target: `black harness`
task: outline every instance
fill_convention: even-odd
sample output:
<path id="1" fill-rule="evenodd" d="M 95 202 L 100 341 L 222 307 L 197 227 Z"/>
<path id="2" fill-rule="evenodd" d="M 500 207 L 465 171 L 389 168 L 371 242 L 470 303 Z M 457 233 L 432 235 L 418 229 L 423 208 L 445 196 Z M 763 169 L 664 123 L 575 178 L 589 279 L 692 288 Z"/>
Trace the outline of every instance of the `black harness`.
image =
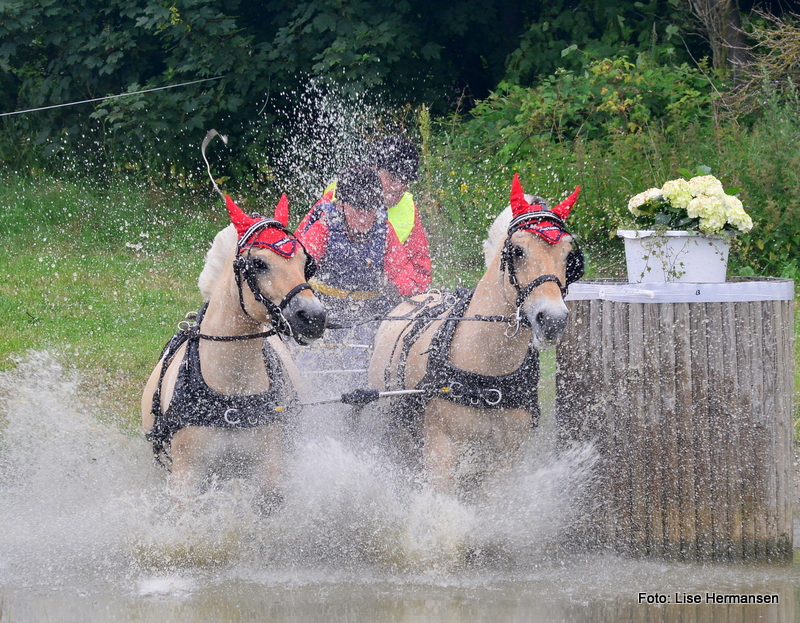
<path id="1" fill-rule="evenodd" d="M 539 414 L 538 397 L 538 385 L 540 374 L 538 352 L 530 346 L 520 367 L 510 374 L 499 376 L 489 376 L 463 370 L 453 365 L 449 359 L 449 352 L 459 320 L 445 320 L 433 336 L 428 352 L 426 373 L 414 389 L 423 389 L 426 393 L 412 397 L 418 400 L 421 395 L 423 402 L 435 397 L 466 406 L 483 409 L 497 410 L 502 409 L 523 409 L 532 415 L 532 426 L 538 425 Z M 465 314 L 475 290 L 460 289 L 455 292 L 456 301 L 451 313 L 456 317 Z M 402 355 L 403 362 L 400 371 L 404 372 L 406 358 L 411 346 L 421 332 L 416 335 L 407 334 Z"/>
<path id="2" fill-rule="evenodd" d="M 422 414 L 426 403 L 436 397 L 469 407 L 492 410 L 507 409 L 522 409 L 531 414 L 531 426 L 536 427 L 539 421 L 538 386 L 540 372 L 538 351 L 530 346 L 520 367 L 512 373 L 501 376 L 489 376 L 466 371 L 456 367 L 449 361 L 449 352 L 459 319 L 469 306 L 474 290 L 460 289 L 451 295 L 451 302 L 445 294 L 441 302 L 427 309 L 427 313 L 412 317 L 413 327 L 404 335 L 398 363 L 396 380 L 391 382 L 389 369 L 385 371 L 384 379 L 387 389 L 406 389 L 404 381 L 406 363 L 411 348 L 427 327 L 428 322 L 451 307 L 450 317 L 442 323 L 434 335 L 427 353 L 428 357 L 425 375 L 415 387 L 425 393 L 400 398 L 393 404 L 392 413 L 399 423 L 411 426 Z M 512 255 L 511 235 L 543 219 L 551 222 L 564 233 L 564 220 L 546 209 L 522 214 L 510 223 L 501 256 L 501 271 L 508 270 L 509 281 L 516 291 L 516 321 L 525 321 L 520 309 L 526 298 L 538 287 L 548 282 L 556 283 L 565 297 L 569 285 L 584 275 L 584 258 L 576 242 L 566 259 L 566 283 L 562 284 L 557 275 L 549 274 L 541 275 L 522 288 L 519 282 Z"/>
<path id="3" fill-rule="evenodd" d="M 218 336 L 208 336 L 200 333 L 200 325 L 208 303 L 197 313 L 196 323 L 185 323 L 182 329 L 171 338 L 162 353 L 163 362 L 158 384 L 153 395 L 151 411 L 154 417 L 154 426 L 145 436 L 152 443 L 155 456 L 166 467 L 170 461 L 169 448 L 173 435 L 179 430 L 188 426 L 197 426 L 227 429 L 251 428 L 283 420 L 286 416 L 299 411 L 299 404 L 282 361 L 268 341 L 264 339 L 262 349 L 264 364 L 271 383 L 270 390 L 258 394 L 242 396 L 231 396 L 218 393 L 209 387 L 203 378 L 199 355 L 199 339 L 214 339 Z M 161 409 L 161 398 L 163 379 L 170 364 L 183 344 L 188 344 L 178 372 L 173 397 L 165 413 Z M 235 337 L 239 339 L 265 338 L 275 332 L 274 331 Z"/>

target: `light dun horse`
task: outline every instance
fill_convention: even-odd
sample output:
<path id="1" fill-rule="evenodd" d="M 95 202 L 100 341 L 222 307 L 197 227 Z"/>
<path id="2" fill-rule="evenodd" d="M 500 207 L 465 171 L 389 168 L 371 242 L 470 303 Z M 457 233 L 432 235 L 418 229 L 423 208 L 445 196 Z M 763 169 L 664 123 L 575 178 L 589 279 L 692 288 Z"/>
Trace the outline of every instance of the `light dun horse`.
<path id="1" fill-rule="evenodd" d="M 166 347 L 145 388 L 142 399 L 142 426 L 160 461 L 171 470 L 173 491 L 197 492 L 207 485 L 214 476 L 251 476 L 259 491 L 258 502 L 267 513 L 281 501 L 282 425 L 298 404 L 295 385 L 289 375 L 297 372 L 278 336 L 291 336 L 302 345 L 322 336 L 327 314 L 307 283 L 315 268 L 314 261 L 288 229 L 288 203 L 283 196 L 272 218 L 254 218 L 247 215 L 226 195 L 226 204 L 233 224 L 218 234 L 208 255 L 199 284 L 207 302 L 194 321 L 187 320 Z"/>
<path id="2" fill-rule="evenodd" d="M 495 467 L 508 466 L 539 417 L 537 389 L 539 378 L 538 350 L 554 347 L 566 327 L 568 311 L 563 299 L 568 285 L 583 275 L 583 258 L 572 237 L 565 231 L 565 222 L 580 189 L 550 211 L 539 197 L 525 196 L 516 174 L 512 183 L 510 223 L 507 216 L 498 241 L 490 241 L 487 250 L 495 249 L 487 270 L 473 291 L 420 295 L 394 309 L 392 317 L 407 315 L 409 322 L 385 321 L 377 332 L 369 374 L 371 388 L 386 390 L 422 389 L 426 393 L 397 401 L 391 406 L 392 428 L 388 443 L 400 449 L 401 458 L 422 458 L 421 466 L 429 484 L 440 492 L 457 493 L 474 485 L 477 476 L 500 472 Z M 470 462 L 479 454 L 486 469 L 470 476 Z M 468 318 L 476 321 L 429 320 L 425 318 Z M 495 236 L 502 225 L 494 225 Z"/>

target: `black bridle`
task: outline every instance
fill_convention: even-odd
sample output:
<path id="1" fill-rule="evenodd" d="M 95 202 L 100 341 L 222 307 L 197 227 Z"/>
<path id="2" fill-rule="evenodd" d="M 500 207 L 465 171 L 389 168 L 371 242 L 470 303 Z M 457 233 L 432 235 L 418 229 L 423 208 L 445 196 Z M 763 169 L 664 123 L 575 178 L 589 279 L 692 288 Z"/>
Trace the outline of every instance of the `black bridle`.
<path id="1" fill-rule="evenodd" d="M 308 252 L 299 240 L 278 220 L 269 218 L 264 218 L 253 224 L 239 239 L 233 266 L 239 297 L 240 306 L 245 315 L 257 322 L 250 314 L 245 307 L 243 291 L 243 281 L 247 284 L 255 300 L 266 308 L 273 328 L 273 333 L 288 337 L 293 337 L 293 331 L 283 312 L 295 296 L 305 290 L 313 290 L 312 286 L 306 281 L 292 288 L 277 305 L 264 295 L 257 283 L 257 274 L 251 254 L 253 244 L 246 243 L 265 228 L 276 228 L 293 238 L 306 254 L 306 263 L 304 269 L 304 276 L 306 280 L 310 279 L 316 271 L 317 265 L 314 259 Z M 242 339 L 249 339 L 253 336 L 242 336 Z M 262 334 L 253 334 L 257 337 Z"/>
<path id="2" fill-rule="evenodd" d="M 548 210 L 539 210 L 535 212 L 527 212 L 513 219 L 509 225 L 502 251 L 500 268 L 502 272 L 508 271 L 509 281 L 516 291 L 516 307 L 518 311 L 527 298 L 535 289 L 544 284 L 550 282 L 557 283 L 563 299 L 567 294 L 569 285 L 583 276 L 584 268 L 584 262 L 582 253 L 573 238 L 574 249 L 566 256 L 566 283 L 562 283 L 560 279 L 554 274 L 544 274 L 536 278 L 524 287 L 519 283 L 511 247 L 511 239 L 512 235 L 533 223 L 537 223 L 545 220 L 554 223 L 556 229 L 563 233 L 567 234 L 564 220 L 554 213 Z"/>

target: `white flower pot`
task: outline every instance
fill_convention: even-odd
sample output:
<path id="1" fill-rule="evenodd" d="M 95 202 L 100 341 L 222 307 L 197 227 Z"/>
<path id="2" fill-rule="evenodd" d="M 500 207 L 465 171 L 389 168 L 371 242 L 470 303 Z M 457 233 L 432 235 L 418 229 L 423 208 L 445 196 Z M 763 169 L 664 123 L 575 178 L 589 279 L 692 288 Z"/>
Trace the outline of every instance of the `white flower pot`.
<path id="1" fill-rule="evenodd" d="M 659 232 L 651 230 L 618 230 L 616 234 L 624 239 L 629 283 L 681 282 L 696 283 L 725 283 L 730 242 L 729 236 L 708 236 L 698 232 L 676 231 Z"/>

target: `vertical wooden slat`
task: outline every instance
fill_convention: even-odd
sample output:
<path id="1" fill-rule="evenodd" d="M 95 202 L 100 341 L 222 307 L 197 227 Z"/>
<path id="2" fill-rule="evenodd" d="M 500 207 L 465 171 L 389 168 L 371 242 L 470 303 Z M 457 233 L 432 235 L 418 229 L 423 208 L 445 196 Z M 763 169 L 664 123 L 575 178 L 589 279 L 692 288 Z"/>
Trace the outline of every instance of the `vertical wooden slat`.
<path id="1" fill-rule="evenodd" d="M 672 559 L 678 559 L 680 555 L 681 535 L 680 494 L 680 464 L 681 458 L 679 454 L 676 379 L 675 334 L 676 336 L 674 306 L 670 304 L 660 305 L 658 332 L 658 348 L 660 400 L 660 437 L 663 450 L 663 470 L 662 475 L 663 487 L 665 556 Z"/>
<path id="2" fill-rule="evenodd" d="M 650 449 L 644 443 L 644 431 L 647 424 L 645 411 L 644 365 L 645 355 L 644 350 L 643 303 L 630 303 L 629 308 L 629 364 L 628 375 L 631 412 L 631 482 L 631 499 L 632 507 L 631 518 L 632 530 L 631 534 L 633 551 L 640 555 L 646 554 L 647 527 L 647 506 L 646 491 L 647 455 Z"/>
<path id="3" fill-rule="evenodd" d="M 765 428 L 763 367 L 761 345 L 763 341 L 762 314 L 762 305 L 760 301 L 749 302 L 752 332 L 748 344 L 750 356 L 752 392 L 751 415 L 753 422 L 754 455 L 750 456 L 754 467 L 754 480 L 752 484 L 754 495 L 754 505 L 752 511 L 754 519 L 754 537 L 755 557 L 766 558 L 767 523 L 766 518 L 767 476 L 765 466 L 770 459 L 772 449 L 769 444 Z"/>
<path id="4" fill-rule="evenodd" d="M 705 305 L 701 303 L 690 304 L 691 329 L 692 407 L 692 419 L 694 434 L 693 442 L 695 461 L 695 504 L 697 535 L 697 558 L 708 559 L 712 557 L 712 503 L 710 483 L 711 475 L 711 466 L 709 450 L 708 399 L 708 365 L 706 335 L 706 322 Z"/>
<path id="5" fill-rule="evenodd" d="M 613 501 L 607 493 L 615 487 L 609 471 L 609 465 L 613 460 L 610 450 L 614 424 L 613 411 L 609 410 L 610 405 L 603 405 L 602 400 L 606 393 L 603 388 L 604 369 L 608 364 L 606 358 L 612 354 L 605 347 L 603 336 L 604 323 L 602 301 L 591 301 L 588 332 L 591 349 L 589 358 L 591 369 L 587 377 L 591 380 L 591 386 L 587 388 L 588 416 L 597 422 L 597 447 L 600 454 L 597 506 L 597 513 L 599 520 L 604 522 L 600 527 L 599 533 L 603 544 L 612 544 L 616 542 L 616 518 L 614 514 Z"/>
<path id="6" fill-rule="evenodd" d="M 776 323 L 774 302 L 768 301 L 761 304 L 761 312 L 762 340 L 760 344 L 764 388 L 763 401 L 763 425 L 767 452 L 764 466 L 766 485 L 764 506 L 765 524 L 765 550 L 767 558 L 775 558 L 777 554 L 778 531 L 777 518 L 777 502 L 778 484 L 777 467 L 780 463 L 779 452 L 780 447 L 777 440 L 777 415 L 775 395 L 777 370 L 776 365 Z"/>
<path id="7" fill-rule="evenodd" d="M 613 340 L 613 367 L 616 378 L 616 390 L 613 398 L 615 421 L 612 455 L 614 459 L 613 474 L 613 489 L 615 513 L 615 522 L 614 526 L 615 542 L 628 548 L 630 544 L 631 528 L 631 451 L 630 434 L 631 426 L 630 399 L 627 381 L 628 371 L 628 319 L 629 305 L 615 305 Z"/>
<path id="8" fill-rule="evenodd" d="M 735 302 L 734 306 L 736 323 L 739 401 L 743 416 L 739 429 L 739 440 L 740 472 L 742 477 L 743 517 L 742 524 L 743 556 L 746 560 L 756 556 L 755 537 L 755 519 L 754 510 L 756 503 L 756 495 L 753 489 L 755 481 L 755 465 L 754 456 L 756 444 L 755 435 L 755 426 L 751 416 L 753 399 L 751 351 L 750 345 L 752 338 L 750 307 L 748 302 Z"/>
<path id="9" fill-rule="evenodd" d="M 730 530 L 728 519 L 727 475 L 725 449 L 729 415 L 724 412 L 725 395 L 722 316 L 722 304 L 713 302 L 706 304 L 706 336 L 708 363 L 708 381 L 707 398 L 708 404 L 709 458 L 711 467 L 710 478 L 708 485 L 711 497 L 712 549 L 714 560 L 727 559 L 730 547 L 728 537 Z"/>
<path id="10" fill-rule="evenodd" d="M 581 439 L 580 431 L 583 420 L 582 414 L 585 408 L 584 402 L 586 385 L 584 377 L 589 365 L 588 356 L 590 352 L 585 348 L 588 344 L 588 335 L 584 325 L 588 323 L 587 312 L 591 301 L 569 301 L 568 306 L 570 314 L 569 321 L 564 337 L 559 343 L 556 355 L 557 369 L 556 388 L 557 386 L 556 417 L 558 426 L 559 440 L 562 446 L 566 446 Z"/>
<path id="11" fill-rule="evenodd" d="M 783 518 L 781 534 L 782 545 L 781 552 L 783 558 L 791 559 L 793 552 L 793 530 L 792 501 L 794 497 L 794 482 L 792 477 L 794 460 L 792 451 L 794 434 L 794 410 L 793 405 L 794 391 L 794 300 L 779 301 L 781 312 L 779 347 L 781 355 L 778 363 L 779 367 L 778 373 L 783 382 L 780 391 L 782 410 L 780 418 L 783 426 L 782 444 L 785 464 L 782 470 L 784 481 L 784 487 L 781 498 L 783 503 Z"/>
<path id="12" fill-rule="evenodd" d="M 643 306 L 643 329 L 642 338 L 644 350 L 643 374 L 642 383 L 644 391 L 643 414 L 644 427 L 642 439 L 643 443 L 643 457 L 646 482 L 647 554 L 661 557 L 664 553 L 664 533 L 663 494 L 670 489 L 670 478 L 663 479 L 665 451 L 660 435 L 661 413 L 661 392 L 660 381 L 663 376 L 660 369 L 658 352 L 659 348 L 659 327 L 660 305 L 647 304 Z"/>
<path id="13" fill-rule="evenodd" d="M 681 558 L 692 559 L 696 558 L 696 537 L 697 531 L 695 509 L 695 460 L 693 447 L 694 429 L 692 418 L 692 377 L 691 316 L 689 303 L 675 303 L 675 314 L 676 338 L 675 342 L 676 374 L 676 426 L 678 433 L 679 459 L 680 463 L 679 480 L 681 524 Z"/>
<path id="14" fill-rule="evenodd" d="M 722 337 L 724 392 L 727 400 L 723 416 L 727 421 L 728 433 L 725 438 L 724 454 L 726 466 L 729 523 L 730 555 L 733 560 L 739 560 L 743 557 L 742 542 L 742 490 L 743 486 L 741 460 L 741 442 L 740 427 L 742 412 L 739 401 L 738 373 L 737 368 L 735 309 L 733 304 L 722 305 Z"/>

